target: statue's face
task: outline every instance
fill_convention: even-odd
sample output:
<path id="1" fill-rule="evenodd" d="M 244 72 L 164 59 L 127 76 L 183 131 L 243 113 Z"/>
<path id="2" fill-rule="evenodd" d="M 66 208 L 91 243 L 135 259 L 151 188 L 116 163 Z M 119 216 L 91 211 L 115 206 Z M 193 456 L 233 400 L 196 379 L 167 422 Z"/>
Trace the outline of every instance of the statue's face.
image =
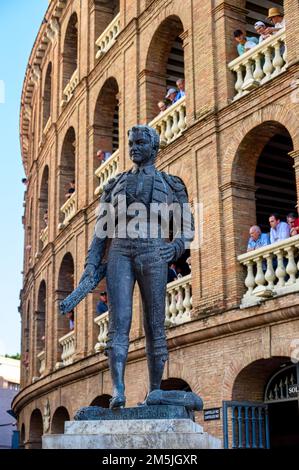
<path id="1" fill-rule="evenodd" d="M 149 136 L 145 133 L 141 131 L 134 131 L 129 133 L 129 152 L 131 160 L 136 164 L 139 165 L 147 163 L 153 161 L 154 155 L 152 144 Z"/>

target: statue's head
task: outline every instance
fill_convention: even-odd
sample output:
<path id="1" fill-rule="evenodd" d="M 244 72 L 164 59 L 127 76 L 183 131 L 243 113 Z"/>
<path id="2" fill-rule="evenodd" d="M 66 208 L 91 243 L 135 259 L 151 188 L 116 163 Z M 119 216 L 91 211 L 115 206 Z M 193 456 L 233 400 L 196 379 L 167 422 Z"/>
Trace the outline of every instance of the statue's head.
<path id="1" fill-rule="evenodd" d="M 130 157 L 133 162 L 138 165 L 142 165 L 150 163 L 154 163 L 159 149 L 159 145 L 160 139 L 158 134 L 155 129 L 148 126 L 142 125 L 137 125 L 128 130 L 129 144 L 129 151 Z"/>

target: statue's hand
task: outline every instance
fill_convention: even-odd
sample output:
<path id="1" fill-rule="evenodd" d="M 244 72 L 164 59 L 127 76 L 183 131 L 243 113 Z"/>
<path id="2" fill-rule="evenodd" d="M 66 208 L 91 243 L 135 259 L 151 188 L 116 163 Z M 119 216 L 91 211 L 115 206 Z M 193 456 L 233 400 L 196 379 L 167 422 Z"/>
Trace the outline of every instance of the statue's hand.
<path id="1" fill-rule="evenodd" d="M 79 282 L 80 283 L 87 278 L 89 278 L 94 279 L 96 270 L 96 267 L 92 264 L 87 264 L 81 278 Z"/>
<path id="2" fill-rule="evenodd" d="M 166 262 L 169 262 L 175 259 L 176 251 L 174 245 L 171 243 L 165 243 L 160 249 L 161 258 Z"/>

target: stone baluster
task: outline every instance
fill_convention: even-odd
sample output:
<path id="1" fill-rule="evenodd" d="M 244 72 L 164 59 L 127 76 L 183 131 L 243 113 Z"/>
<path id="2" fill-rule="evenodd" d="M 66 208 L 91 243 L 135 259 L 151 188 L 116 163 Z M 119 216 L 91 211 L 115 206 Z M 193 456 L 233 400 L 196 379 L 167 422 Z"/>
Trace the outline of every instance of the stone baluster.
<path id="1" fill-rule="evenodd" d="M 263 69 L 265 76 L 262 81 L 263 83 L 271 79 L 271 75 L 273 70 L 272 57 L 272 50 L 269 46 L 265 51 L 265 61 Z"/>
<path id="2" fill-rule="evenodd" d="M 280 249 L 276 251 L 274 251 L 274 253 L 277 257 L 277 268 L 275 272 L 275 273 L 278 279 L 278 284 L 276 284 L 280 287 L 282 287 L 285 285 L 285 281 L 286 271 L 284 265 L 283 251 L 284 250 Z"/>
<path id="3" fill-rule="evenodd" d="M 248 59 L 245 65 L 246 71 L 244 80 L 242 88 L 243 90 L 246 89 L 250 88 L 254 82 L 253 73 L 252 68 L 253 68 L 251 59 Z"/>
<path id="4" fill-rule="evenodd" d="M 239 65 L 236 71 L 237 75 L 237 79 L 235 84 L 235 88 L 237 92 L 236 99 L 242 96 L 243 94 L 243 82 L 244 84 L 243 75 L 243 66 L 241 65 Z"/>
<path id="5" fill-rule="evenodd" d="M 177 299 L 176 306 L 177 313 L 176 316 L 176 324 L 178 324 L 182 322 L 183 321 L 184 309 L 183 301 L 184 293 L 182 286 L 178 286 L 177 290 L 176 299 Z"/>
<path id="6" fill-rule="evenodd" d="M 261 63 L 261 54 L 256 54 L 258 55 L 254 56 L 255 64 L 255 68 L 253 73 L 253 77 L 255 81 L 260 83 L 262 80 L 264 76 L 264 74 Z"/>
<path id="7" fill-rule="evenodd" d="M 191 285 L 188 283 L 186 283 L 185 288 L 185 294 L 183 304 L 185 311 L 185 315 L 188 319 L 190 317 L 190 313 L 192 308 L 192 304 L 191 289 Z"/>
<path id="8" fill-rule="evenodd" d="M 176 110 L 175 110 L 172 116 L 173 116 L 173 120 L 172 129 L 171 128 L 173 137 L 174 138 L 179 134 L 178 119 L 178 114 Z"/>
<path id="9" fill-rule="evenodd" d="M 281 73 L 282 65 L 283 67 L 284 62 L 283 58 L 281 54 L 281 43 L 282 42 L 278 41 L 274 44 L 274 47 L 275 53 L 273 61 L 274 73 L 273 71 L 272 77 L 273 77 Z"/>
<path id="10" fill-rule="evenodd" d="M 169 311 L 171 315 L 170 320 L 172 324 L 175 324 L 176 322 L 176 315 L 177 311 L 176 300 L 176 292 L 175 288 L 173 288 L 170 293 L 171 297 L 171 302 L 169 307 Z"/>
<path id="11" fill-rule="evenodd" d="M 255 278 L 255 282 L 257 285 L 258 286 L 264 286 L 265 284 L 265 278 L 263 270 L 263 257 L 261 256 L 254 260 L 255 262 L 256 260 L 257 272 Z"/>
<path id="12" fill-rule="evenodd" d="M 287 285 L 291 285 L 295 283 L 296 283 L 297 266 L 296 266 L 294 253 L 295 255 L 295 248 L 294 246 L 290 246 L 286 248 L 287 254 L 288 263 L 287 264 L 286 271 L 289 276 L 289 280 L 287 281 Z"/>
<path id="13" fill-rule="evenodd" d="M 181 132 L 187 127 L 186 122 L 186 110 L 184 105 L 181 105 L 179 109 L 179 119 L 178 123 L 179 131 Z"/>
<path id="14" fill-rule="evenodd" d="M 166 130 L 165 135 L 167 144 L 170 143 L 173 137 L 172 128 L 172 116 L 170 115 L 167 116 L 166 126 Z"/>
<path id="15" fill-rule="evenodd" d="M 265 256 L 265 258 L 267 262 L 267 269 L 265 274 L 265 278 L 268 284 L 268 288 L 269 286 L 272 290 L 274 287 L 274 282 L 276 278 L 273 266 L 273 257 L 272 253 L 267 253 Z"/>
<path id="16" fill-rule="evenodd" d="M 243 264 L 247 267 L 247 275 L 245 281 L 245 285 L 247 288 L 246 296 L 247 295 L 251 295 L 255 286 L 255 277 L 253 271 L 253 261 L 251 260 L 247 261 Z"/>

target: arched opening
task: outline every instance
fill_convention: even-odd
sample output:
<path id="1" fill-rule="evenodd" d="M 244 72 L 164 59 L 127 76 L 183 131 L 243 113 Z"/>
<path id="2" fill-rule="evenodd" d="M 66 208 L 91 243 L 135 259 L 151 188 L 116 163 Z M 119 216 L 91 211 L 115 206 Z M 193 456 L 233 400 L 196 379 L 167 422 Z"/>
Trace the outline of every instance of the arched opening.
<path id="1" fill-rule="evenodd" d="M 45 337 L 46 331 L 45 333 L 46 319 L 46 284 L 44 280 L 43 280 L 40 285 L 38 293 L 37 310 L 35 313 L 35 324 L 36 322 L 35 331 L 35 339 L 36 361 L 36 376 L 40 375 L 40 368 L 41 364 L 37 356 L 40 352 L 45 351 Z"/>
<path id="2" fill-rule="evenodd" d="M 51 106 L 52 84 L 52 63 L 50 62 L 47 69 L 44 88 L 43 101 L 43 129 L 44 129 L 50 117 L 51 113 Z"/>
<path id="3" fill-rule="evenodd" d="M 72 255 L 68 252 L 63 258 L 60 268 L 58 278 L 57 301 L 59 302 L 67 297 L 74 289 L 74 263 Z M 58 320 L 58 329 L 57 333 L 58 335 L 58 339 L 62 337 L 74 328 L 74 319 L 69 318 L 65 315 L 57 315 Z"/>
<path id="4" fill-rule="evenodd" d="M 28 303 L 27 308 L 25 313 L 25 317 L 23 321 L 23 325 L 22 348 L 22 372 L 23 370 L 22 376 L 25 383 L 26 384 L 29 378 L 29 372 L 30 362 L 29 358 L 30 344 L 30 327 L 31 323 L 30 319 L 31 311 L 31 305 L 29 300 Z"/>
<path id="5" fill-rule="evenodd" d="M 40 241 L 39 239 L 40 245 L 40 252 L 46 244 L 44 237 L 45 232 L 48 228 L 48 211 L 49 177 L 49 169 L 47 164 L 44 169 L 40 187 L 39 208 L 39 229 Z"/>
<path id="6" fill-rule="evenodd" d="M 74 12 L 70 18 L 66 32 L 64 43 L 63 54 L 62 80 L 62 89 L 64 90 L 69 81 L 76 70 L 78 65 L 78 21 L 77 14 Z"/>
<path id="7" fill-rule="evenodd" d="M 188 383 L 183 380 L 179 378 L 169 378 L 167 379 L 162 381 L 161 385 L 161 389 L 164 390 L 180 390 L 188 392 L 191 392 L 192 390 Z"/>
<path id="8" fill-rule="evenodd" d="M 68 412 L 66 408 L 64 407 L 59 407 L 55 412 L 52 419 L 51 428 L 51 434 L 63 434 L 64 432 L 64 424 L 65 422 L 70 420 L 70 417 Z"/>
<path id="9" fill-rule="evenodd" d="M 268 142 L 263 149 L 258 160 L 255 179 L 256 190 L 256 216 L 257 224 L 261 226 L 262 230 L 267 231 L 269 228 L 269 215 L 273 212 L 277 212 L 285 220 L 288 213 L 296 211 L 297 198 L 295 174 L 293 166 L 293 159 L 289 154 L 293 149 L 292 139 L 287 131 L 284 129 L 280 132 L 275 134 Z"/>
<path id="10" fill-rule="evenodd" d="M 281 124 L 275 121 L 267 121 L 253 129 L 245 136 L 238 148 L 232 171 L 232 182 L 239 189 L 236 193 L 234 205 L 234 222 L 235 240 L 238 247 L 237 255 L 246 252 L 249 235 L 249 229 L 251 225 L 259 224 L 264 232 L 270 232 L 269 219 L 271 213 L 279 212 L 283 221 L 286 214 L 294 210 L 297 203 L 295 176 L 292 160 L 288 153 L 294 149 L 291 137 L 287 129 Z"/>
<path id="11" fill-rule="evenodd" d="M 112 399 L 111 395 L 106 394 L 102 394 L 104 395 L 98 396 L 91 402 L 90 406 L 96 406 L 104 408 L 109 408 L 109 404 L 111 397 Z"/>
<path id="12" fill-rule="evenodd" d="M 42 415 L 39 409 L 35 409 L 31 414 L 29 431 L 29 440 L 26 446 L 30 449 L 38 449 L 42 448 L 43 423 Z"/>
<path id="13" fill-rule="evenodd" d="M 96 104 L 94 115 L 94 171 L 99 167 L 102 162 L 108 159 L 110 155 L 117 151 L 119 147 L 119 105 L 118 96 L 119 90 L 117 82 L 114 78 L 110 77 L 104 84 L 99 94 Z M 105 154 L 105 160 L 99 160 L 99 156 L 96 155 L 101 149 Z"/>
<path id="14" fill-rule="evenodd" d="M 72 196 L 75 191 L 75 180 L 76 176 L 75 172 L 76 164 L 76 136 L 75 131 L 72 126 L 67 132 L 62 146 L 61 155 L 60 167 L 59 172 L 59 207 L 61 208 L 64 203 Z M 59 219 L 61 223 L 65 215 L 60 211 Z"/>
<path id="15" fill-rule="evenodd" d="M 159 113 L 158 102 L 163 101 L 169 88 L 177 88 L 176 83 L 178 79 L 184 79 L 185 75 L 184 68 L 184 57 L 183 42 L 181 36 L 184 30 L 181 20 L 176 16 L 171 16 L 164 20 L 155 33 L 151 41 L 147 55 L 146 66 L 147 83 L 146 84 L 146 100 L 147 110 L 146 108 L 147 121 L 151 121 Z M 171 101 L 168 101 L 167 105 L 171 105 Z"/>
<path id="16" fill-rule="evenodd" d="M 298 421 L 299 417 L 297 393 L 294 397 L 289 392 L 289 386 L 298 383 L 298 365 L 290 363 L 290 358 L 286 357 L 273 357 L 270 359 L 261 359 L 250 364 L 239 373 L 234 382 L 232 392 L 232 399 L 235 403 L 236 418 L 237 414 L 237 405 L 244 403 L 256 405 L 260 403 L 264 406 L 267 405 L 268 427 L 270 448 L 287 447 L 298 447 L 299 441 Z M 260 432 L 257 427 L 260 420 L 256 419 L 256 436 Z M 243 412 L 242 419 L 246 417 Z M 248 410 L 248 415 L 250 419 L 250 413 Z M 253 437 L 250 436 L 250 443 Z M 257 419 L 261 415 L 256 415 Z"/>

